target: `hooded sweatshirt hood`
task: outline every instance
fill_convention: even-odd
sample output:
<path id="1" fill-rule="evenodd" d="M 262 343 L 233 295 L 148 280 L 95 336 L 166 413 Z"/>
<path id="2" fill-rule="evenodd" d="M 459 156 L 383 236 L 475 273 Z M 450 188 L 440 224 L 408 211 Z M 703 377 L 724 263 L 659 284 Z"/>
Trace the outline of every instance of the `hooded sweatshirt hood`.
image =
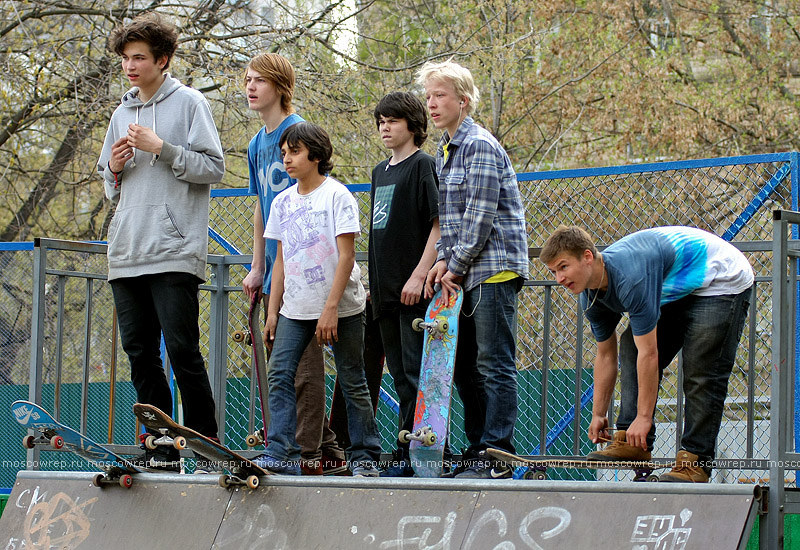
<path id="1" fill-rule="evenodd" d="M 208 103 L 199 91 L 186 87 L 166 72 L 164 82 L 147 102 L 141 102 L 138 88 L 134 87 L 123 95 L 121 103 L 112 116 L 97 167 L 104 180 L 106 196 L 118 205 L 108 232 L 109 279 L 167 272 L 189 272 L 204 280 L 207 251 L 210 185 L 220 182 L 225 171 L 222 149 Z M 108 166 L 113 144 L 126 134 L 131 123 L 149 127 L 163 140 L 161 155 L 134 149 L 133 158 L 127 161 L 121 173 L 115 175 Z"/>

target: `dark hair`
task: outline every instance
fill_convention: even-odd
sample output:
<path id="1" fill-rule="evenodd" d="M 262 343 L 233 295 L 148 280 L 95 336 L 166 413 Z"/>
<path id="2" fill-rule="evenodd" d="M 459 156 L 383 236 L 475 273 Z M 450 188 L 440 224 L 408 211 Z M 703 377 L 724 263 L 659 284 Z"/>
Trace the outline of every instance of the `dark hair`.
<path id="1" fill-rule="evenodd" d="M 178 33 L 174 25 L 158 14 L 151 12 L 136 17 L 127 25 L 121 26 L 114 29 L 108 39 L 107 48 L 118 55 L 122 55 L 125 48 L 130 42 L 143 42 L 147 44 L 153 56 L 157 60 L 164 56 L 168 57 L 164 70 L 168 68 L 171 60 L 177 48 Z"/>
<path id="2" fill-rule="evenodd" d="M 409 131 L 413 133 L 414 137 L 414 142 L 417 147 L 421 147 L 427 138 L 427 118 L 426 107 L 417 97 L 410 93 L 397 91 L 387 94 L 380 100 L 375 108 L 374 113 L 376 124 L 379 128 L 381 117 L 390 117 L 405 120 Z"/>
<path id="3" fill-rule="evenodd" d="M 286 143 L 291 147 L 297 147 L 301 142 L 309 151 L 308 158 L 312 161 L 319 160 L 318 170 L 321 175 L 326 175 L 332 170 L 333 164 L 331 161 L 333 150 L 329 136 L 326 131 L 319 126 L 309 122 L 300 122 L 291 126 L 284 131 L 280 139 L 279 146 L 281 147 Z"/>

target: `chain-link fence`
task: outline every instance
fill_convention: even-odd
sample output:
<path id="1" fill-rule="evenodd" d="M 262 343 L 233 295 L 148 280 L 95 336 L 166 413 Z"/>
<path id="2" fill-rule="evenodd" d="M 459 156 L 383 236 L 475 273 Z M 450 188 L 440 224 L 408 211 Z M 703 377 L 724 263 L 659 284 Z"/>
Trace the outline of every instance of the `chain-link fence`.
<path id="1" fill-rule="evenodd" d="M 550 281 L 548 272 L 535 257 L 547 236 L 561 223 L 584 225 L 602 246 L 638 229 L 662 225 L 693 225 L 737 241 L 755 267 L 757 282 L 749 321 L 739 349 L 718 446 L 720 458 L 767 458 L 769 449 L 769 400 L 771 325 L 771 209 L 796 209 L 797 153 L 781 154 L 518 175 L 527 213 L 532 278 L 520 293 L 518 328 L 519 415 L 515 443 L 520 454 L 582 455 L 592 448 L 585 436 L 591 409 L 591 367 L 595 345 L 574 297 Z M 136 429 L 129 410 L 135 396 L 130 385 L 128 362 L 118 345 L 104 255 L 80 250 L 48 251 L 47 271 L 39 290 L 33 287 L 30 249 L 2 252 L 4 286 L 0 300 L 0 408 L 29 395 L 32 292 L 41 292 L 41 369 L 44 407 L 58 408 L 64 420 L 98 440 L 123 445 L 134 444 Z M 246 328 L 248 303 L 240 289 L 246 270 L 252 242 L 253 197 L 242 190 L 214 190 L 212 202 L 210 253 L 230 259 L 209 264 L 208 278 L 201 294 L 203 347 L 219 392 L 224 392 L 225 442 L 240 449 L 258 411 L 251 376 L 249 347 L 230 340 L 232 331 Z M 677 365 L 666 371 L 658 407 L 658 436 L 654 456 L 674 456 L 681 412 Z M 393 449 L 397 417 L 391 405 L 395 394 L 387 372 L 378 414 L 385 452 Z M 763 480 L 764 470 L 722 468 L 716 475 L 719 481 Z M 466 446 L 460 404 L 455 400 L 452 422 L 454 451 Z M 362 227 L 367 228 L 370 209 L 368 185 L 353 185 L 352 189 L 362 211 Z M 0 422 L 3 442 L 22 436 L 19 427 Z M 9 486 L 13 480 L 12 467 L 0 469 L 0 486 Z M 358 252 L 366 252 L 366 233 L 356 243 Z M 334 366 L 328 357 L 328 383 L 332 386 Z M 2 459 L 17 460 L 10 449 Z M 224 316 L 214 308 L 226 303 Z"/>

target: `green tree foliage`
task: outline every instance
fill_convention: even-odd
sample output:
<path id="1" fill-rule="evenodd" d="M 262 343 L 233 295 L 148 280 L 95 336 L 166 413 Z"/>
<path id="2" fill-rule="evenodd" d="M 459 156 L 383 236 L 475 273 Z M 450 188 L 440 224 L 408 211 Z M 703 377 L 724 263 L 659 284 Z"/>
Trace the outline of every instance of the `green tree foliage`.
<path id="1" fill-rule="evenodd" d="M 76 239 L 103 239 L 113 208 L 105 199 L 94 166 L 111 112 L 127 87 L 116 56 L 105 50 L 105 40 L 113 27 L 150 8 L 171 16 L 181 30 L 181 45 L 171 72 L 206 94 L 212 104 L 225 150 L 228 169 L 223 185 L 243 188 L 248 174 L 243 152 L 260 123 L 247 109 L 240 85 L 246 60 L 261 50 L 278 51 L 292 60 L 298 71 L 296 106 L 303 116 L 326 127 L 333 137 L 336 154 L 334 175 L 346 181 L 366 182 L 371 167 L 386 155 L 375 131 L 371 108 L 384 93 L 398 88 L 422 92 L 414 83 L 415 73 L 425 61 L 451 58 L 471 68 L 483 96 L 476 117 L 504 143 L 519 171 L 769 152 L 797 149 L 800 6 L 791 0 L 484 0 L 389 0 L 318 2 L 207 0 L 179 3 L 83 2 L 81 6 L 58 0 L 8 0 L 0 4 L 0 169 L 0 240 L 25 240 L 37 235 Z M 440 133 L 431 127 L 429 151 Z"/>

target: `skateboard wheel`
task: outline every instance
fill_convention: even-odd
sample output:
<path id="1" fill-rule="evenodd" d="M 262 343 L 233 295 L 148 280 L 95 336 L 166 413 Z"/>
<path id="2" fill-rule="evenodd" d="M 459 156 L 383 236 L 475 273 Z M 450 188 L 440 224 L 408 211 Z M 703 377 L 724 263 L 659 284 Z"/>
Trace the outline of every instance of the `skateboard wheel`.
<path id="1" fill-rule="evenodd" d="M 424 319 L 420 318 L 415 318 L 412 323 L 412 329 L 415 331 L 419 332 L 423 331 L 422 323 L 424 323 Z"/>
<path id="2" fill-rule="evenodd" d="M 646 481 L 649 482 L 658 482 L 659 480 L 659 476 L 653 472 L 646 477 Z"/>
<path id="3" fill-rule="evenodd" d="M 412 434 L 407 430 L 401 430 L 399 433 L 398 437 L 398 441 L 402 443 L 407 443 L 411 441 L 411 439 L 409 436 Z"/>
<path id="4" fill-rule="evenodd" d="M 156 441 L 156 437 L 152 435 L 148 435 L 145 439 L 145 447 L 150 450 L 154 450 L 157 446 L 155 442 Z"/>
<path id="5" fill-rule="evenodd" d="M 435 444 L 437 440 L 437 437 L 435 433 L 431 432 L 423 435 L 422 442 L 423 446 L 431 446 Z"/>
<path id="6" fill-rule="evenodd" d="M 120 477 L 119 481 L 119 485 L 124 488 L 129 489 L 133 484 L 133 478 L 130 474 L 124 474 Z"/>
<path id="7" fill-rule="evenodd" d="M 187 445 L 186 440 L 183 436 L 179 436 L 175 438 L 174 437 L 173 444 L 174 448 L 181 450 L 186 449 Z"/>
<path id="8" fill-rule="evenodd" d="M 64 444 L 64 439 L 60 436 L 53 436 L 50 441 L 50 445 L 55 449 L 59 449 L 63 448 Z"/>
<path id="9" fill-rule="evenodd" d="M 259 444 L 259 441 L 256 435 L 252 434 L 247 436 L 245 441 L 247 446 L 250 447 L 254 447 Z"/>
<path id="10" fill-rule="evenodd" d="M 221 487 L 226 489 L 231 487 L 231 479 L 229 475 L 223 474 L 218 479 L 218 483 Z"/>
<path id="11" fill-rule="evenodd" d="M 99 473 L 92 477 L 92 484 L 96 487 L 102 487 L 104 484 L 106 478 L 105 474 Z"/>
<path id="12" fill-rule="evenodd" d="M 28 435 L 23 438 L 22 443 L 23 447 L 27 449 L 33 449 L 35 446 L 35 437 L 31 435 Z"/>
<path id="13" fill-rule="evenodd" d="M 245 339 L 245 332 L 243 331 L 234 331 L 232 334 L 232 339 L 236 342 L 243 342 Z"/>
<path id="14" fill-rule="evenodd" d="M 260 481 L 257 475 L 252 475 L 248 476 L 246 482 L 248 487 L 253 490 L 258 488 L 260 484 Z"/>
<path id="15" fill-rule="evenodd" d="M 443 321 L 439 323 L 438 322 L 437 329 L 438 331 L 443 334 L 448 332 L 449 328 L 449 324 L 447 321 Z"/>

